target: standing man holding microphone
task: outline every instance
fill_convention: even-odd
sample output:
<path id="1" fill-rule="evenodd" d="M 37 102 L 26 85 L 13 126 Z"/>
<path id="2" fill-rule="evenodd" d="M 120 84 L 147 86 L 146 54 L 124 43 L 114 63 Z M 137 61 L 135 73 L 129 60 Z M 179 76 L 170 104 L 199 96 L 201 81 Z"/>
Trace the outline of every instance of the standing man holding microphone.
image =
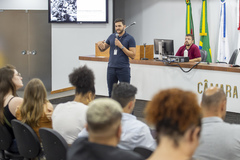
<path id="1" fill-rule="evenodd" d="M 125 23 L 123 19 L 118 18 L 114 21 L 116 33 L 111 34 L 106 41 L 100 41 L 97 43 L 100 50 L 100 51 L 104 51 L 110 47 L 110 53 L 108 66 L 107 73 L 107 80 L 109 97 L 111 97 L 112 88 L 114 83 L 121 82 L 126 82 L 130 83 L 130 69 L 129 58 L 134 59 L 136 55 L 136 43 L 133 37 L 127 33 L 125 32 L 126 27 Z"/>

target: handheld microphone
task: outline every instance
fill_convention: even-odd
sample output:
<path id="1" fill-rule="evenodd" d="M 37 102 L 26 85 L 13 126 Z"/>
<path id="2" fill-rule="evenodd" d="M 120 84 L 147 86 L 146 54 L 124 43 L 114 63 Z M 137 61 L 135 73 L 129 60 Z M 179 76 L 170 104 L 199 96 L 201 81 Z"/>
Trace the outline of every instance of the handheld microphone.
<path id="1" fill-rule="evenodd" d="M 119 35 L 117 32 L 115 35 L 115 36 L 118 40 Z M 115 46 L 115 49 L 117 49 L 117 46 Z"/>
<path id="2" fill-rule="evenodd" d="M 129 27 L 130 27 L 136 24 L 136 22 L 134 22 L 132 23 L 125 28 L 125 30 Z"/>

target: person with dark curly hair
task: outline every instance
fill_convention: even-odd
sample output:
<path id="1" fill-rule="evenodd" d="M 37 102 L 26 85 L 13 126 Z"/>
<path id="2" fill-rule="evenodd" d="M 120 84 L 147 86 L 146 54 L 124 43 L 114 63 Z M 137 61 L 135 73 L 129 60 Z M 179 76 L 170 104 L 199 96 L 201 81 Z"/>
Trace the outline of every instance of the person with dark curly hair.
<path id="1" fill-rule="evenodd" d="M 153 98 L 148 104 L 145 110 L 146 117 L 146 121 L 150 124 L 154 125 L 156 128 L 158 145 L 156 149 L 153 153 L 148 160 L 187 160 L 191 159 L 194 152 L 199 142 L 199 138 L 201 126 L 201 110 L 199 105 L 195 94 L 191 92 L 178 89 L 166 89 L 168 90 L 163 90 L 156 94 Z"/>
<path id="2" fill-rule="evenodd" d="M 83 66 L 73 70 L 73 71 L 69 76 L 69 80 L 71 84 L 75 87 L 75 97 L 73 101 L 71 101 L 57 105 L 53 113 L 52 118 L 53 124 L 52 122 L 53 128 L 53 129 L 59 132 L 65 139 L 70 146 L 76 138 L 77 140 L 78 134 L 84 127 L 86 123 L 86 114 L 88 107 L 87 105 L 95 98 L 95 93 L 94 80 L 95 80 L 93 72 L 87 66 Z"/>

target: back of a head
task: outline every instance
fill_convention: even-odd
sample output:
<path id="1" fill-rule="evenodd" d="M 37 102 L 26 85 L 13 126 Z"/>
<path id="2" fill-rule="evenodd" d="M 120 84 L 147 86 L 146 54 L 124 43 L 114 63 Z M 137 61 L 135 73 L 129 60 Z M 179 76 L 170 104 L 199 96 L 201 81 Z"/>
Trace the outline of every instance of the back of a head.
<path id="1" fill-rule="evenodd" d="M 92 70 L 87 67 L 88 66 L 84 66 L 74 69 L 73 71 L 69 76 L 69 80 L 72 85 L 76 87 L 76 94 L 83 94 L 83 95 L 90 91 L 91 92 L 94 94 L 95 94 L 95 90 L 94 83 L 95 78 Z"/>
<path id="2" fill-rule="evenodd" d="M 47 98 L 47 94 L 46 89 L 43 83 L 40 79 L 36 78 L 32 78 L 34 79 L 30 80 L 26 86 L 25 90 L 24 91 L 24 101 L 26 101 L 31 100 L 37 102 L 35 101 L 40 101 L 45 102 Z"/>
<path id="3" fill-rule="evenodd" d="M 25 90 L 24 91 L 24 98 L 23 103 L 20 110 L 22 119 L 23 122 L 26 123 L 31 126 L 34 127 L 38 125 L 38 121 L 42 116 L 44 108 L 43 110 L 44 103 L 45 105 L 47 101 L 47 94 L 46 89 L 43 83 L 40 79 L 36 78 L 35 78 L 31 80 L 30 80 L 26 86 Z"/>
<path id="4" fill-rule="evenodd" d="M 91 136 L 91 133 L 95 135 L 99 135 L 98 134 L 107 136 L 111 136 L 112 133 L 113 135 L 118 127 L 119 127 L 122 115 L 122 109 L 119 103 L 112 99 L 108 98 L 100 98 L 93 101 L 89 104 L 89 108 L 87 112 L 87 122 L 88 126 L 89 136 Z"/>
<path id="5" fill-rule="evenodd" d="M 226 96 L 223 90 L 219 88 L 215 87 L 211 87 L 207 89 L 206 89 L 203 94 L 202 97 L 201 107 L 206 110 L 213 111 L 219 110 L 218 109 L 219 105 L 221 102 L 226 100 Z"/>
<path id="6" fill-rule="evenodd" d="M 178 144 L 178 138 L 183 136 L 188 129 L 195 126 L 201 126 L 201 111 L 195 94 L 191 92 L 178 89 L 166 89 L 168 90 L 163 90 L 156 94 L 153 98 L 148 104 L 145 110 L 146 120 L 151 124 L 155 125 L 159 137 L 160 136 L 166 136 L 170 137 L 174 141 L 177 146 Z"/>
<path id="7" fill-rule="evenodd" d="M 112 95 L 112 99 L 113 99 L 120 103 L 123 108 L 131 101 L 135 99 L 135 96 L 137 92 L 137 88 L 130 84 L 126 82 L 121 82 L 118 84 L 115 83 L 113 86 L 112 94 L 110 95 Z"/>

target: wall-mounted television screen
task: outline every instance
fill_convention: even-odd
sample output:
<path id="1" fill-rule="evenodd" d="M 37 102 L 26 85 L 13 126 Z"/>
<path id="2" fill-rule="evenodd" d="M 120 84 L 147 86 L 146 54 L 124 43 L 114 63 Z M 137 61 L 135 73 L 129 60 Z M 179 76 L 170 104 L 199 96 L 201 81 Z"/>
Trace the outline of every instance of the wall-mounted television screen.
<path id="1" fill-rule="evenodd" d="M 49 21 L 51 23 L 108 23 L 108 0 L 48 0 Z"/>

